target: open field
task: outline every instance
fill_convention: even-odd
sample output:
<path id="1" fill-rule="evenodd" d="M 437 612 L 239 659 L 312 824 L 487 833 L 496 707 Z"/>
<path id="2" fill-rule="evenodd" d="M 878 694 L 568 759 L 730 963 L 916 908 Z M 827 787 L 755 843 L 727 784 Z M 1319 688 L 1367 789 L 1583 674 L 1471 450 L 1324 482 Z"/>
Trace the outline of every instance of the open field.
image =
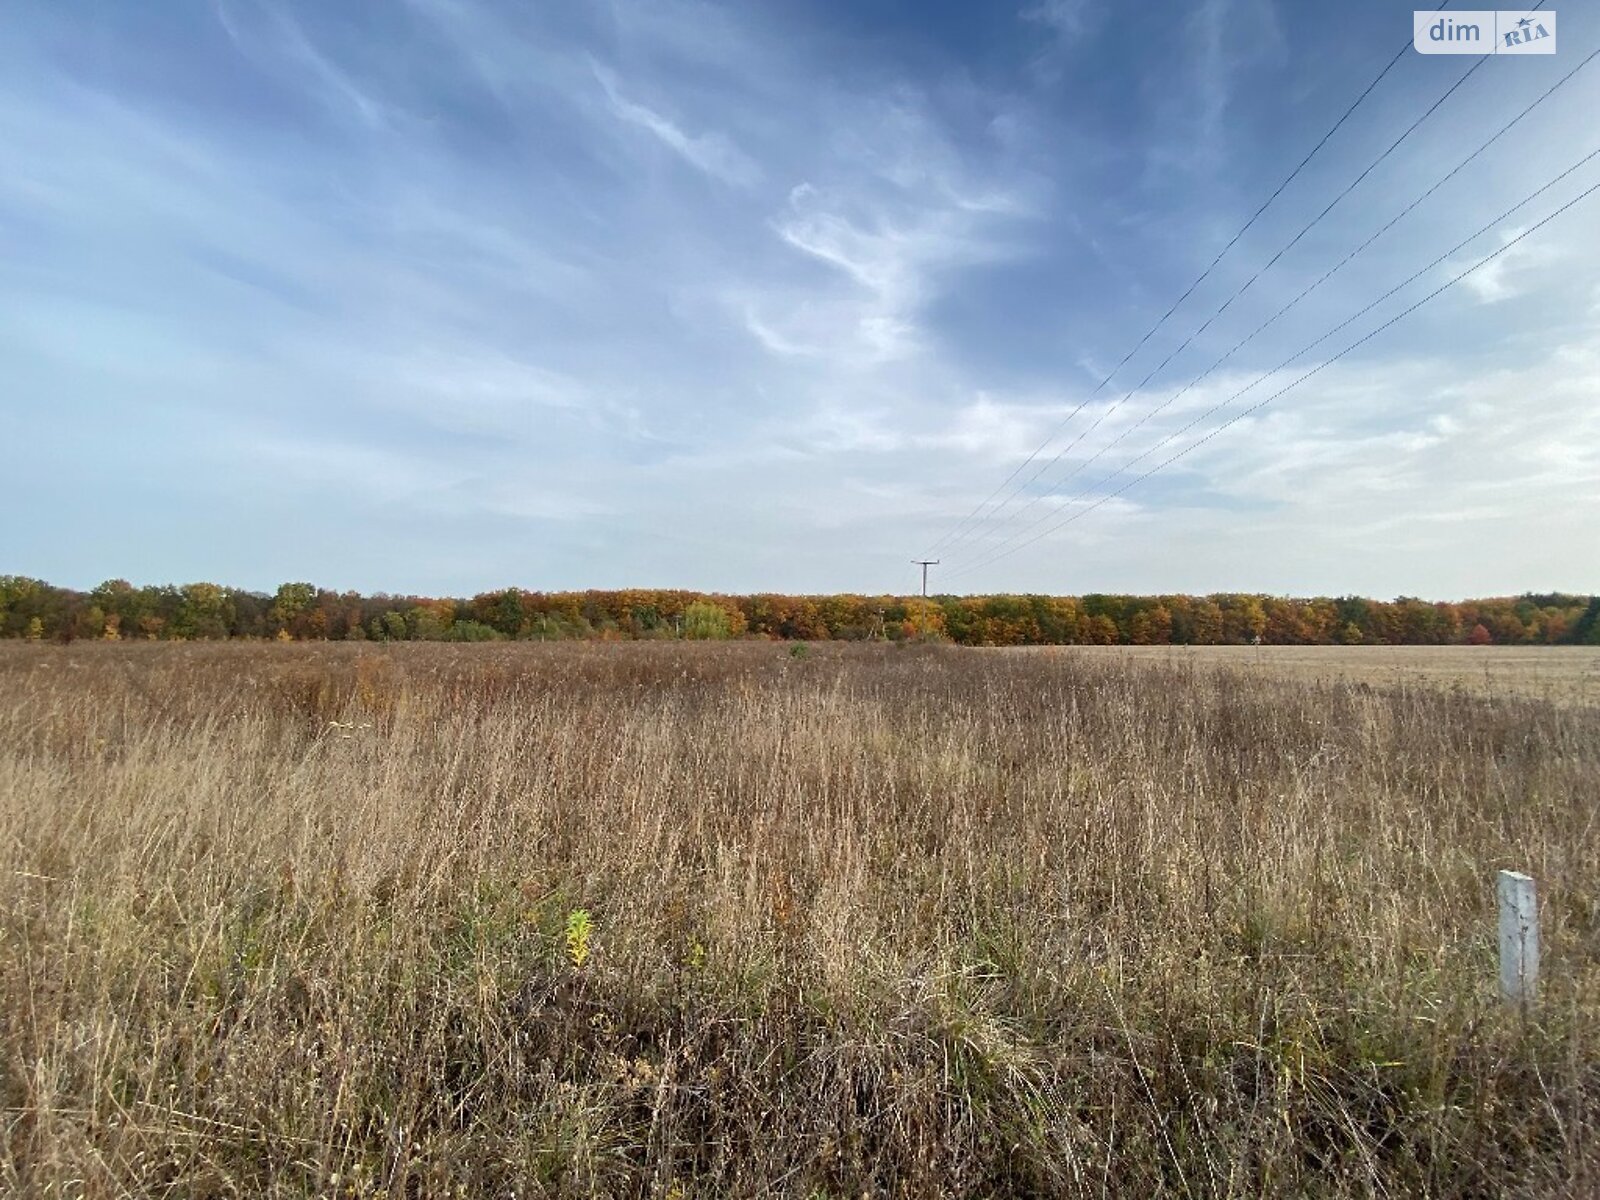
<path id="1" fill-rule="evenodd" d="M 1066 648 L 1027 647 L 1003 651 L 1007 653 L 1069 653 L 1102 660 L 1169 663 L 1230 671 L 1249 677 L 1321 682 L 1357 682 L 1379 687 L 1439 686 L 1463 689 L 1484 697 L 1509 696 L 1542 698 L 1565 704 L 1600 705 L 1600 647 L 1574 646 L 1523 647 L 1399 646 L 1086 646 Z"/>
<path id="2" fill-rule="evenodd" d="M 1391 650 L 1372 679 L 1330 680 L 1302 651 L 1146 654 L 730 644 L 276 644 L 0 645 L 0 1194 L 22 1196 L 1593 1196 L 1600 1188 L 1600 709 L 1503 688 L 1381 687 Z M 1531 1014 L 1509 1010 L 1496 998 L 1493 877 L 1502 866 L 1529 870 L 1541 886 L 1545 991 Z"/>

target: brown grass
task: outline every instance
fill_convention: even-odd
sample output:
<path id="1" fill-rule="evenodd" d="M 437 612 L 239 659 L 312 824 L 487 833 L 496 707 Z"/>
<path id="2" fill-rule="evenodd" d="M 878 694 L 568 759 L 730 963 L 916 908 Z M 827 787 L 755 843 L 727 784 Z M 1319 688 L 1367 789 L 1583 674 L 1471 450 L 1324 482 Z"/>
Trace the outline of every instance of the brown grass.
<path id="1" fill-rule="evenodd" d="M 1423 687 L 1457 688 L 1487 698 L 1508 697 L 1548 699 L 1556 703 L 1600 706 L 1600 647 L 1578 646 L 1258 646 L 1089 646 L 1008 648 L 998 653 L 1078 654 L 1090 659 L 1157 661 L 1240 672 L 1245 675 L 1306 681 L 1357 682 L 1392 688 Z"/>
<path id="2" fill-rule="evenodd" d="M 1600 1186 L 1596 1147 L 1600 1092 L 1600 709 L 1507 695 L 1283 679 L 1177 662 L 905 648 L 736 645 L 254 646 L 5 646 L 0 670 L 0 1193 L 21 1196 L 554 1196 L 1593 1195 Z M 1494 996 L 1493 872 L 1504 865 L 1530 870 L 1541 886 L 1547 981 L 1536 1012 L 1509 1012 Z M 589 958 L 573 965 L 568 924 L 580 907 L 592 917 Z"/>

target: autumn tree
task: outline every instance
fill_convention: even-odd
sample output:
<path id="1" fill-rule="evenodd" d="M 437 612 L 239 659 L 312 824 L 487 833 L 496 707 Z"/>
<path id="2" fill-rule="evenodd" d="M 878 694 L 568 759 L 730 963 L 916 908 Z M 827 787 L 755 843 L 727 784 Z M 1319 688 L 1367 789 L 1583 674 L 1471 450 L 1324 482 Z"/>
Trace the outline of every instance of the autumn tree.
<path id="1" fill-rule="evenodd" d="M 1207 597 L 1196 600 L 1190 607 L 1190 643 L 1198 645 L 1214 645 L 1222 642 L 1224 635 L 1224 626 L 1222 610 L 1213 599 Z"/>
<path id="2" fill-rule="evenodd" d="M 49 585 L 29 577 L 8 575 L 0 577 L 0 633 L 33 637 L 34 621 L 38 622 L 41 638 L 44 632 L 46 611 L 51 602 Z"/>
<path id="3" fill-rule="evenodd" d="M 1088 619 L 1084 627 L 1084 640 L 1087 644 L 1104 645 L 1115 645 L 1121 641 L 1120 632 L 1114 620 L 1103 614 Z"/>
<path id="4" fill-rule="evenodd" d="M 439 601 L 414 605 L 406 614 L 407 636 L 414 640 L 444 640 L 452 627 L 454 618 L 453 607 L 447 611 Z"/>
<path id="5" fill-rule="evenodd" d="M 1172 615 L 1169 609 L 1163 605 L 1157 604 L 1135 613 L 1130 622 L 1129 635 L 1131 643 L 1139 645 L 1159 645 L 1168 644 L 1171 640 Z"/>
<path id="6" fill-rule="evenodd" d="M 465 600 L 321 590 L 308 583 L 286 583 L 270 595 L 205 583 L 136 586 L 111 579 L 84 593 L 13 574 L 0 577 L 0 635 L 69 641 L 75 638 L 214 638 L 245 637 L 476 640 L 487 637 L 620 638 L 671 636 L 682 624 L 690 637 L 837 638 L 945 636 L 963 645 L 1250 642 L 1325 644 L 1477 644 L 1485 634 L 1493 644 L 1600 644 L 1600 598 L 1556 593 L 1442 602 L 1402 597 L 1388 603 L 1356 597 L 1299 599 L 1238 594 L 1145 596 L 1090 594 L 1080 598 L 1037 595 L 1001 595 L 956 597 L 721 595 L 653 589 L 544 593 L 509 588 Z"/>
<path id="7" fill-rule="evenodd" d="M 825 596 L 818 603 L 819 615 L 828 636 L 835 639 L 858 640 L 870 637 L 875 624 L 873 612 L 865 597 L 852 594 Z"/>
<path id="8" fill-rule="evenodd" d="M 1222 614 L 1224 642 L 1235 644 L 1248 644 L 1260 639 L 1266 631 L 1267 619 L 1261 597 L 1250 595 L 1224 595 L 1216 598 Z"/>
<path id="9" fill-rule="evenodd" d="M 293 637 L 307 637 L 307 617 L 316 600 L 318 590 L 313 584 L 304 582 L 291 582 L 280 585 L 276 592 L 268 614 L 272 632 L 286 631 Z"/>

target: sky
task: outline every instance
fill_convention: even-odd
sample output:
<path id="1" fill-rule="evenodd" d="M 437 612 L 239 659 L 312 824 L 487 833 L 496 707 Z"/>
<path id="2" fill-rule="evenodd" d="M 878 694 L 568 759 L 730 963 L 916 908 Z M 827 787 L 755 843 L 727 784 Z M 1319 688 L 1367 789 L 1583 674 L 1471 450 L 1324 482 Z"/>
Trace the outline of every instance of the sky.
<path id="1" fill-rule="evenodd" d="M 655 586 L 743 592 L 914 592 L 924 557 L 936 592 L 1212 592 L 1468 597 L 1600 587 L 1600 192 L 1532 228 L 1600 180 L 1597 157 L 1503 216 L 1600 146 L 1600 60 L 1582 68 L 1476 159 L 1439 181 L 1600 45 L 1600 6 L 1561 6 L 1553 56 L 1402 56 L 1237 242 L 1229 242 L 1412 37 L 1412 11 L 1388 0 L 948 3 L 876 0 L 751 5 L 690 0 L 23 2 L 8 7 L 0 70 L 0 570 L 71 586 L 211 580 L 269 591 L 284 579 L 396 594 Z M 1499 249 L 1499 256 L 1337 359 L 1332 357 Z M 1470 70 L 1414 132 L 1371 164 Z"/>

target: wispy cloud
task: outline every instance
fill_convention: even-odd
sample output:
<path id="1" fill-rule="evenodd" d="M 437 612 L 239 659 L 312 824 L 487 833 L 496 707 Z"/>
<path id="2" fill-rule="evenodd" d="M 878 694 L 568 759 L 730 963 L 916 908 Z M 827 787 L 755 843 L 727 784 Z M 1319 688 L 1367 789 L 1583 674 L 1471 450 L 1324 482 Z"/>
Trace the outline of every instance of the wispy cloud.
<path id="1" fill-rule="evenodd" d="M 760 182 L 763 176 L 760 166 L 721 133 L 713 132 L 691 135 L 659 113 L 623 96 L 616 75 L 605 66 L 591 62 L 592 71 L 604 90 L 612 109 L 618 117 L 647 131 L 697 169 L 725 183 L 748 188 Z"/>
<path id="2" fill-rule="evenodd" d="M 1095 5 L 1095 0 L 1042 0 L 1042 2 L 1024 7 L 1018 15 L 1025 21 L 1034 22 L 1045 26 L 1063 38 L 1074 39 L 1082 36 L 1088 29 Z"/>
<path id="3" fill-rule="evenodd" d="M 905 586 L 904 562 L 989 494 L 1082 401 L 1085 407 L 1035 462 L 1061 459 L 1026 493 L 1039 513 L 1082 507 L 1075 494 L 1298 349 L 1569 160 L 1596 93 L 1569 84 L 1561 111 L 1440 193 L 1403 238 L 1389 239 L 1145 426 L 1135 425 L 1389 213 L 1382 197 L 1415 195 L 1458 127 L 1443 125 L 1325 225 L 1123 404 L 1122 398 L 1274 244 L 1252 236 L 1105 389 L 1087 392 L 1190 281 L 1245 205 L 1342 103 L 1348 70 L 1304 71 L 1308 16 L 1264 0 L 1215 0 L 1153 12 L 1149 45 L 1119 36 L 1126 13 L 1089 0 L 1051 0 L 989 11 L 758 8 L 699 0 L 613 0 L 602 6 L 423 0 L 350 9 L 295 0 L 219 0 L 191 12 L 119 7 L 113 37 L 92 37 L 73 6 L 28 5 L 1 40 L 0 348 L 7 365 L 0 473 L 38 503 L 0 533 L 13 569 L 92 584 L 97 572 L 415 589 L 662 582 L 707 587 L 876 590 Z M 1469 590 L 1562 562 L 1595 521 L 1600 385 L 1592 352 L 1600 250 L 1553 228 L 1297 393 L 971 586 L 1049 589 L 1245 586 Z M 1376 95 L 1306 191 L 1350 177 L 1355 147 L 1412 115 L 1400 88 Z M 1300 194 L 1266 214 L 1260 235 L 1294 227 Z M 1397 503 L 1443 537 L 1436 549 L 1393 515 Z M 115 505 L 137 540 L 104 529 L 107 495 Z"/>
<path id="4" fill-rule="evenodd" d="M 283 73 L 296 83 L 307 83 L 337 112 L 352 114 L 368 125 L 379 126 L 391 116 L 391 110 L 317 48 L 290 13 L 271 0 L 214 0 L 214 10 L 220 23 L 237 50 L 257 67 L 273 73 Z"/>
<path id="5" fill-rule="evenodd" d="M 935 128 L 920 97 L 902 91 L 877 103 L 859 105 L 867 117 L 841 127 L 834 140 L 843 159 L 825 160 L 818 178 L 798 182 L 769 223 L 784 245 L 835 273 L 844 286 L 791 286 L 736 297 L 748 329 L 763 345 L 781 355 L 809 355 L 871 365 L 932 353 L 921 327 L 921 316 L 962 270 L 1017 255 L 1016 224 L 1032 212 L 1031 182 L 1011 167 L 984 179 Z"/>
<path id="6" fill-rule="evenodd" d="M 1246 71 L 1284 57 L 1283 33 L 1272 0 L 1202 0 L 1182 22 L 1169 26 L 1181 32 L 1176 45 L 1171 49 L 1173 78 L 1150 77 L 1146 86 L 1159 90 L 1164 129 L 1158 133 L 1148 152 L 1152 172 L 1158 177 L 1172 169 L 1188 174 L 1213 172 L 1224 164 L 1227 150 L 1240 146 L 1238 139 L 1229 138 L 1228 117 Z"/>

